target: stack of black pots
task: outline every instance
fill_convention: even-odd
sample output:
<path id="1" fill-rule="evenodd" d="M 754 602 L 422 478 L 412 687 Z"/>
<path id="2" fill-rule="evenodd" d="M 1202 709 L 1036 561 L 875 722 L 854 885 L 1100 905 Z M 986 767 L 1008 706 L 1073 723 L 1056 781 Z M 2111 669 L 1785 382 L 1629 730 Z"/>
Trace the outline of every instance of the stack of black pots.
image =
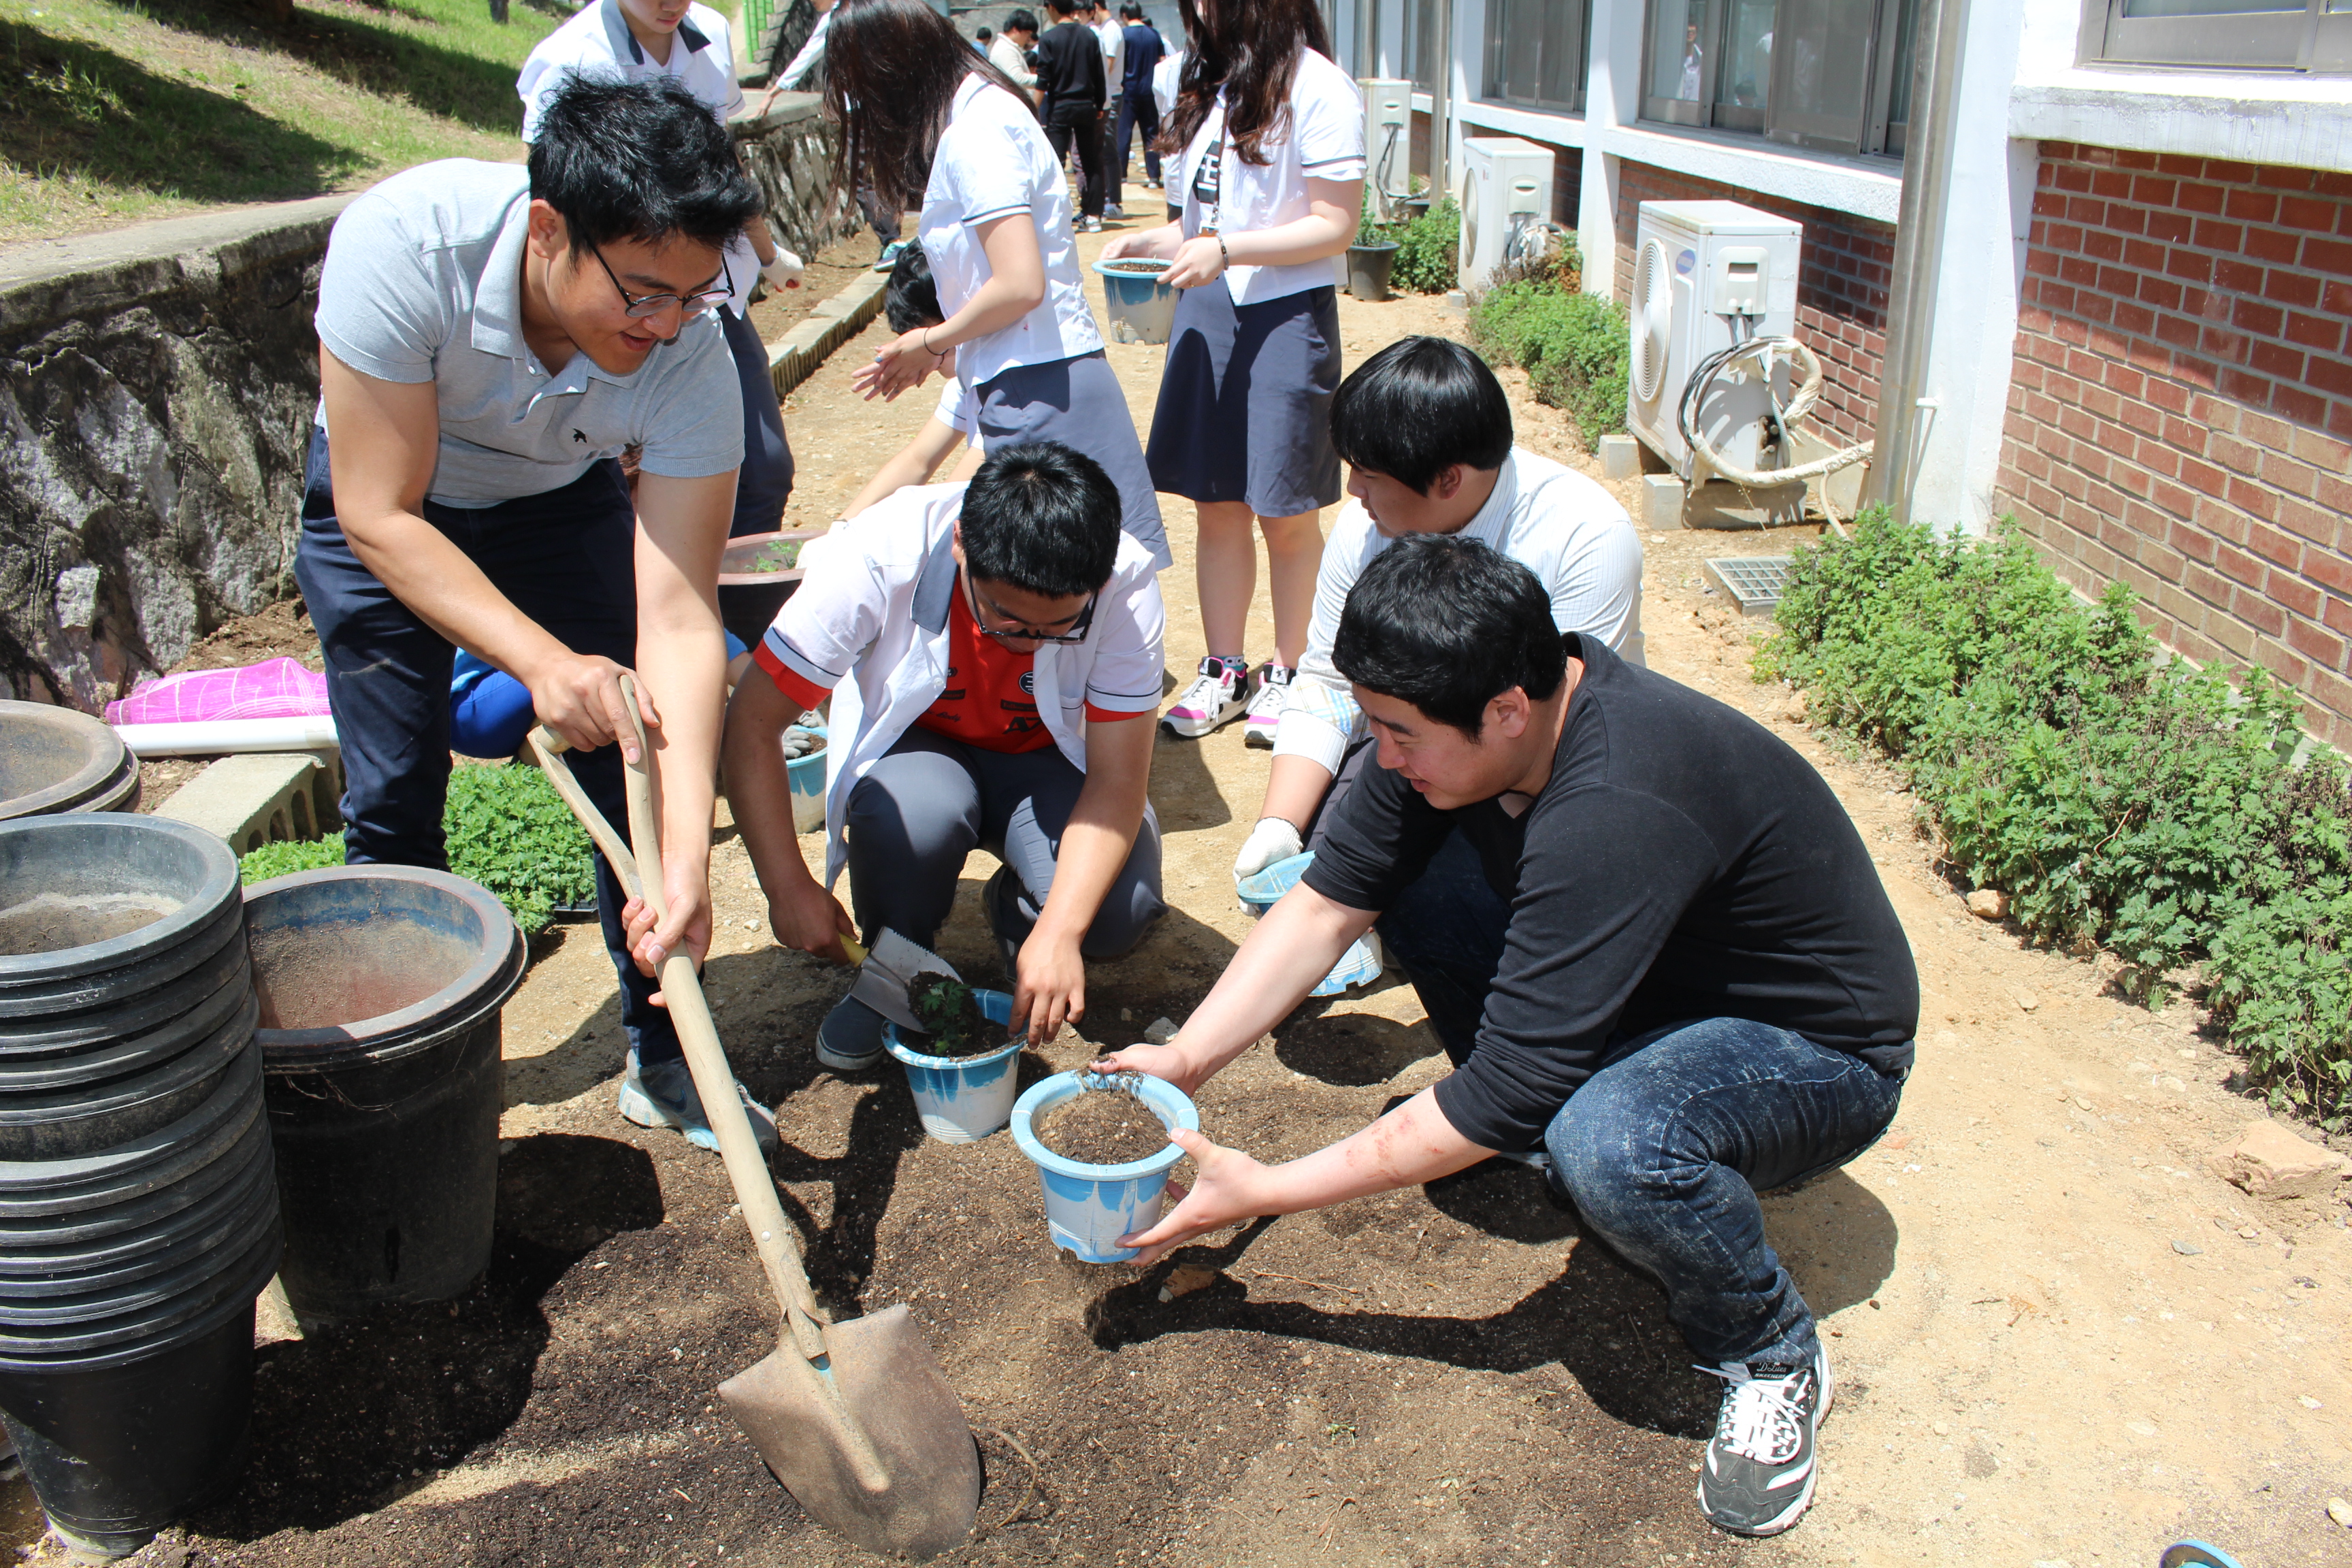
<path id="1" fill-rule="evenodd" d="M 0 819 L 54 813 L 131 811 L 136 805 L 140 786 L 138 762 L 110 726 L 94 717 L 72 710 L 28 702 L 0 700 Z"/>
<path id="2" fill-rule="evenodd" d="M 122 1554 L 234 1481 L 242 1464 L 250 1407 L 254 1300 L 278 1268 L 281 1233 L 236 859 L 222 839 L 188 825 L 148 816 L 89 813 L 0 821 L 0 1413 L 54 1530 L 84 1553 Z"/>

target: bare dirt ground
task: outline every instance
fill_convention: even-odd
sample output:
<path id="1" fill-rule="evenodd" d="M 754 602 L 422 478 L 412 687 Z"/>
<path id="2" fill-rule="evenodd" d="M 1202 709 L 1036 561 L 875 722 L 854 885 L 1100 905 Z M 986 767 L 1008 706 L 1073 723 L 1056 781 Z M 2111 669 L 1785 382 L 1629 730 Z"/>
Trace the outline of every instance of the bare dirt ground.
<path id="1" fill-rule="evenodd" d="M 822 1294 L 844 1314 L 908 1303 L 976 1425 L 1018 1438 L 1036 1474 L 991 1436 L 983 1538 L 955 1559 L 990 1563 L 1583 1565 L 1957 1563 L 2120 1568 L 2187 1534 L 2223 1543 L 2253 1566 L 2352 1562 L 2326 1500 L 2352 1490 L 2352 1237 L 2341 1202 L 2259 1205 L 2205 1172 L 2200 1156 L 2260 1112 L 2186 1005 L 2153 1016 L 2116 997 L 2105 964 L 2044 954 L 1963 910 L 1895 778 L 1792 719 L 1788 692 L 1750 683 L 1746 628 L 1699 586 L 1705 557 L 1781 552 L 1805 532 L 1649 535 L 1644 610 L 1651 665 L 1764 721 L 1824 772 L 1872 844 L 1919 959 L 1925 992 L 1919 1064 L 1891 1136 L 1847 1170 L 1766 1201 L 1771 1237 L 1824 1323 L 1840 1383 L 1818 1503 L 1797 1531 L 1769 1542 L 1736 1542 L 1700 1524 L 1689 1494 L 1713 1402 L 1649 1284 L 1579 1235 L 1525 1170 L 1488 1165 L 1433 1185 L 1250 1227 L 1172 1259 L 1214 1270 L 1206 1287 L 1160 1301 L 1169 1273 L 1067 1263 L 1046 1242 L 1034 1173 L 1007 1137 L 955 1149 L 925 1139 L 896 1069 L 845 1079 L 816 1067 L 810 1039 L 847 973 L 773 946 L 742 848 L 722 816 L 714 873 L 720 931 L 708 972 L 721 1029 L 747 1081 L 781 1109 L 780 1178 Z M 622 1052 L 612 975 L 591 925 L 550 939 L 506 1016 L 507 1111 L 499 1260 L 470 1297 L 265 1350 L 247 1486 L 134 1561 L 161 1565 L 840 1564 L 861 1560 L 804 1519 L 715 1404 L 713 1384 L 772 1345 L 773 1321 L 716 1160 L 623 1123 L 610 1109 Z M 1227 877 L 1267 770 L 1234 728 L 1200 743 L 1162 741 L 1154 768 L 1172 913 L 1135 955 L 1093 971 L 1088 1038 L 1120 1042 L 1196 1005 L 1248 928 Z M 1203 1130 L 1266 1159 L 1311 1151 L 1436 1078 L 1444 1063 L 1410 988 L 1391 979 L 1367 993 L 1307 1006 L 1202 1093 Z M 801 476 L 793 517 L 821 523 L 927 416 L 929 387 L 887 406 L 857 404 L 846 377 L 887 330 L 877 325 L 788 400 Z M 1464 332 L 1434 301 L 1340 305 L 1349 363 L 1406 331 Z M 1202 651 L 1191 586 L 1189 509 L 1171 503 L 1170 668 L 1184 671 Z M 974 898 L 994 865 L 975 856 L 942 950 L 977 981 L 996 973 Z M 1575 436 L 1511 377 L 1522 442 L 1591 470 Z M 1149 421 L 1161 351 L 1112 346 L 1133 413 Z M 1024 1062 L 1031 1076 L 1082 1061 L 1089 1047 L 1069 1036 Z"/>

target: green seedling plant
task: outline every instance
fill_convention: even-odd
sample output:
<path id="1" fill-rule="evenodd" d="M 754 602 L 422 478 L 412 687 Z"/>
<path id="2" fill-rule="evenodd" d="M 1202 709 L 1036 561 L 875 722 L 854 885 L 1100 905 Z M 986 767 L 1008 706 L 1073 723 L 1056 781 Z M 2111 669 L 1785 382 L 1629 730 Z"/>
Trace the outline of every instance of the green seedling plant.
<path id="1" fill-rule="evenodd" d="M 916 975 L 908 984 L 908 1007 L 929 1038 L 928 1054 L 947 1057 L 967 1057 L 992 1050 L 1003 1042 L 991 1039 L 986 1032 L 990 1025 L 971 987 L 954 978 L 932 972 Z"/>
<path id="2" fill-rule="evenodd" d="M 2006 889 L 2012 917 L 2035 940 L 2073 952 L 2106 948 L 2122 961 L 2125 990 L 2157 1006 L 2181 983 L 2202 984 L 2207 1006 L 2279 1109 L 2306 1110 L 2334 1131 L 2352 1116 L 2352 975 L 2344 954 L 2352 931 L 2352 804 L 2341 759 L 2304 743 L 2296 701 L 2262 672 L 2199 669 L 2163 656 L 2137 621 L 2130 591 L 2117 585 L 2095 605 L 2079 602 L 2020 535 L 1950 540 L 1874 510 L 1857 520 L 1852 539 L 1800 551 L 1755 674 L 1805 689 L 1811 715 L 1902 765 L 1951 868 L 1974 885 Z"/>

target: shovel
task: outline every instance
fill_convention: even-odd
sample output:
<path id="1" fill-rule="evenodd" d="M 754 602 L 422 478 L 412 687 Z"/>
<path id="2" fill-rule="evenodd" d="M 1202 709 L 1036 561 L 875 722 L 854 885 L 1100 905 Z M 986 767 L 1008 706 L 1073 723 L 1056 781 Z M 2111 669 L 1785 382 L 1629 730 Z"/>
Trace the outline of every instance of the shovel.
<path id="1" fill-rule="evenodd" d="M 888 927 L 878 933 L 870 951 L 845 937 L 842 946 L 860 970 L 849 994 L 897 1025 L 921 1033 L 929 1032 L 910 1010 L 907 988 L 917 975 L 930 972 L 961 983 L 956 969 L 934 953 Z"/>
<path id="2" fill-rule="evenodd" d="M 692 1077 L 748 1226 L 782 1310 L 780 1342 L 774 1352 L 719 1386 L 719 1395 L 772 1471 L 817 1522 L 866 1551 L 922 1561 L 964 1542 L 975 1520 L 982 1484 L 978 1453 L 960 1403 L 903 1303 L 846 1323 L 830 1324 L 809 1287 L 797 1246 L 740 1101 L 690 955 L 680 951 L 664 960 L 660 980 Z M 638 861 L 577 784 L 561 756 L 565 742 L 541 726 L 529 738 L 544 773 L 609 861 L 625 889 L 663 914 L 667 903 L 658 878 L 643 879 Z M 624 689 L 642 761 L 626 768 L 631 836 L 658 871 L 658 834 L 634 683 L 624 676 Z"/>

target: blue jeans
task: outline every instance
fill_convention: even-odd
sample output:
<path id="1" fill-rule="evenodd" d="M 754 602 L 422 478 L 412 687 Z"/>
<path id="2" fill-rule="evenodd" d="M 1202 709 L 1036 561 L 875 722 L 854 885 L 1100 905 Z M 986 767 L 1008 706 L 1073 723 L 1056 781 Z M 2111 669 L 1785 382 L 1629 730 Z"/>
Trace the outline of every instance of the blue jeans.
<path id="1" fill-rule="evenodd" d="M 451 750 L 453 647 L 404 605 L 356 557 L 336 520 L 325 432 L 313 427 L 295 574 L 320 643 L 347 784 L 341 803 L 348 862 L 447 867 L 443 824 Z M 423 515 L 462 550 L 516 607 L 573 651 L 635 664 L 635 511 L 617 463 L 606 460 L 567 487 L 478 510 L 423 503 Z M 620 914 L 625 897 L 601 853 L 594 859 L 600 922 L 620 981 L 624 1029 L 645 1062 L 679 1058 L 681 1049 L 667 1013 L 649 1003 L 656 982 L 640 974 L 628 954 Z M 616 827 L 627 820 L 618 747 L 606 745 L 566 759 L 584 793 Z"/>
<path id="2" fill-rule="evenodd" d="M 1553 1188 L 1574 1204 L 1587 1230 L 1662 1283 L 1672 1319 L 1702 1361 L 1786 1367 L 1810 1357 L 1817 1342 L 1811 1313 L 1767 1239 L 1758 1193 L 1799 1184 L 1851 1161 L 1882 1135 L 1896 1111 L 1905 1075 L 1880 1073 L 1860 1058 L 1774 1026 L 1732 1016 L 1685 1021 L 1612 1041 L 1601 1065 L 1556 1113 L 1543 1133 Z M 1454 834 L 1424 874 L 1377 922 L 1390 958 L 1412 979 L 1441 1042 L 1457 1064 L 1468 1055 L 1502 951 L 1509 908 L 1486 882 L 1467 841 Z"/>

